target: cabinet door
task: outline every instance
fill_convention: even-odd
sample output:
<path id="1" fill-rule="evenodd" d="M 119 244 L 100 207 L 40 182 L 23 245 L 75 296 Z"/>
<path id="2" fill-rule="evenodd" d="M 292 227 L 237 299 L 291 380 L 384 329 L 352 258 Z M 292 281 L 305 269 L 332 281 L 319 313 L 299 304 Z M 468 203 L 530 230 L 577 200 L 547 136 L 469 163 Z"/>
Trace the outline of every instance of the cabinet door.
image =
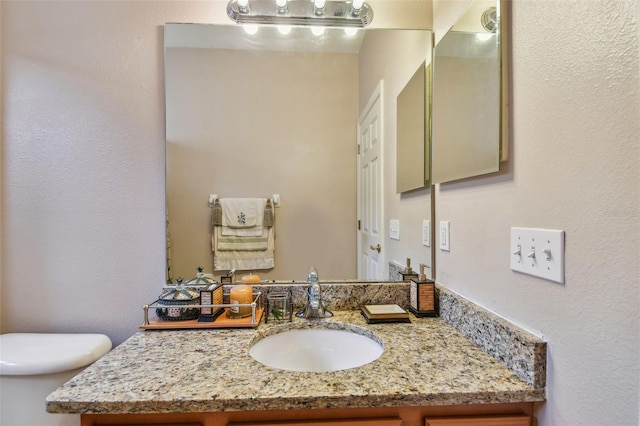
<path id="1" fill-rule="evenodd" d="M 425 426 L 531 426 L 531 418 L 526 415 L 505 415 L 503 416 L 484 416 L 462 417 L 430 418 L 425 419 Z"/>
<path id="2" fill-rule="evenodd" d="M 355 419 L 333 420 L 322 420 L 300 421 L 264 422 L 240 423 L 230 423 L 226 426 L 402 426 L 402 419 L 387 419 Z"/>

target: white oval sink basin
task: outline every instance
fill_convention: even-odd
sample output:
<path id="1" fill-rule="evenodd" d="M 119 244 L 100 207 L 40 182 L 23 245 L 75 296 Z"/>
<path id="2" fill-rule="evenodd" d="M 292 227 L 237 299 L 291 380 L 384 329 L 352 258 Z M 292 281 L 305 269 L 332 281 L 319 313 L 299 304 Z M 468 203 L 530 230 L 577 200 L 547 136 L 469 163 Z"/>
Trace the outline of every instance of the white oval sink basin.
<path id="1" fill-rule="evenodd" d="M 324 329 L 299 329 L 281 332 L 261 339 L 250 348 L 249 353 L 255 360 L 269 367 L 285 370 L 304 372 L 329 372 L 358 367 L 369 363 L 380 357 L 384 350 L 381 344 L 366 336 L 344 330 Z"/>

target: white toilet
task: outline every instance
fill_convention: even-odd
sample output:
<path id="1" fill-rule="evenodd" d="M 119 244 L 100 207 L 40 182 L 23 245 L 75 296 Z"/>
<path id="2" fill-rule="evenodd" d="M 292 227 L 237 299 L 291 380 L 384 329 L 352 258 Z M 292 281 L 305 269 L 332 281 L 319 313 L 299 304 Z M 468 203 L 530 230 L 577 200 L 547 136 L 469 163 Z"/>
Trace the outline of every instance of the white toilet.
<path id="1" fill-rule="evenodd" d="M 68 414 L 51 414 L 46 412 L 46 397 L 51 393 L 85 368 L 112 349 L 112 341 L 104 334 L 69 334 L 9 333 L 0 335 L 0 426 L 80 426 L 80 416 Z"/>

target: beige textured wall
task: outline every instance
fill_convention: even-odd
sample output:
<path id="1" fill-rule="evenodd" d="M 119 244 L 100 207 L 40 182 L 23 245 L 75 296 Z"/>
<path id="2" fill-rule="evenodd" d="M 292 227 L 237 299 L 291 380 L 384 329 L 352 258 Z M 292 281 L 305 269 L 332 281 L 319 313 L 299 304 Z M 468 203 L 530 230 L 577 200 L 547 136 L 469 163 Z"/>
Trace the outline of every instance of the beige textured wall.
<path id="1" fill-rule="evenodd" d="M 537 412 L 538 425 L 637 425 L 639 421 L 640 275 L 640 104 L 637 1 L 512 1 L 513 12 L 510 157 L 504 174 L 440 185 L 436 194 L 437 220 L 451 220 L 451 252 L 437 251 L 438 282 L 542 335 L 548 341 L 547 400 Z M 509 234 L 512 226 L 560 229 L 566 231 L 565 284 L 558 284 L 510 271 Z M 435 28 L 443 27 L 440 16 L 434 8 Z"/>
<path id="2" fill-rule="evenodd" d="M 279 52 L 274 51 L 170 48 L 165 57 L 167 77 L 167 178 L 173 277 L 193 277 L 197 266 L 203 266 L 206 272 L 212 272 L 211 238 L 210 233 L 211 211 L 206 202 L 209 193 L 215 193 L 222 197 L 269 197 L 276 192 L 281 195 L 281 207 L 276 210 L 275 269 L 255 272 L 265 279 L 304 280 L 309 267 L 315 265 L 322 279 L 356 279 L 356 148 L 356 137 L 358 90 L 358 55 L 345 53 Z"/>
<path id="3" fill-rule="evenodd" d="M 549 342 L 548 401 L 538 410 L 538 424 L 543 426 L 584 424 L 637 425 L 639 412 L 638 293 L 639 127 L 637 1 L 552 2 L 520 0 L 514 3 L 513 111 L 512 154 L 506 175 L 441 186 L 438 191 L 438 218 L 451 221 L 452 252 L 438 252 L 439 281 L 490 308 L 541 333 Z M 141 320 L 141 305 L 155 298 L 164 279 L 164 144 L 162 25 L 166 22 L 225 22 L 223 2 L 111 2 L 3 1 L 1 14 L 3 114 L 1 319 L 1 331 L 104 331 L 117 343 L 134 333 Z M 567 283 L 559 285 L 512 273 L 508 268 L 508 230 L 511 225 L 559 228 L 567 232 Z M 423 16 L 409 13 L 407 22 L 416 23 Z M 35 301 L 39 309 L 25 308 L 24 301 Z"/>
<path id="4" fill-rule="evenodd" d="M 0 280 L 0 331 L 105 332 L 117 344 L 133 334 L 142 320 L 142 305 L 156 299 L 165 280 L 165 234 L 163 25 L 168 22 L 230 23 L 225 12 L 227 0 L 200 1 L 1 1 L 2 95 L 4 133 L 2 176 L 2 268 Z M 373 2 L 377 12 L 373 27 L 427 28 L 430 21 L 430 3 L 422 1 L 382 1 Z M 35 311 L 23 304 L 31 300 L 39 306 Z"/>

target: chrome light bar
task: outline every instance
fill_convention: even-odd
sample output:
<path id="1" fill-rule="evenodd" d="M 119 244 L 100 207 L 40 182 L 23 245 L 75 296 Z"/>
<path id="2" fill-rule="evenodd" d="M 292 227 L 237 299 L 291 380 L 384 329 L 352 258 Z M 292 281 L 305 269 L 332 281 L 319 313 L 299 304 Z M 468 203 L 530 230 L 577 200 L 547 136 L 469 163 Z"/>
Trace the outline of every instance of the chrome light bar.
<path id="1" fill-rule="evenodd" d="M 352 27 L 361 28 L 370 24 L 373 18 L 373 9 L 361 0 L 347 1 L 323 1 L 295 0 L 291 1 L 281 0 L 231 0 L 227 7 L 227 14 L 233 21 L 239 24 L 260 24 L 335 27 Z"/>

